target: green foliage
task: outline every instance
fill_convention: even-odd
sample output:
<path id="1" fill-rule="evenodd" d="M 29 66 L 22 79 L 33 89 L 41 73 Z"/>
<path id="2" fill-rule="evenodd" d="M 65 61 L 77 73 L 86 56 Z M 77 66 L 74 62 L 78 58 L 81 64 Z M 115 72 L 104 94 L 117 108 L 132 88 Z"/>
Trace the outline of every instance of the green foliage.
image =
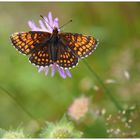
<path id="1" fill-rule="evenodd" d="M 106 130 L 107 130 L 105 125 L 105 121 L 101 118 L 99 118 L 95 121 L 97 122 L 94 122 L 86 126 L 85 125 L 84 132 L 84 137 L 89 138 L 94 138 L 92 137 L 97 138 L 103 138 L 108 137 L 108 135 Z"/>

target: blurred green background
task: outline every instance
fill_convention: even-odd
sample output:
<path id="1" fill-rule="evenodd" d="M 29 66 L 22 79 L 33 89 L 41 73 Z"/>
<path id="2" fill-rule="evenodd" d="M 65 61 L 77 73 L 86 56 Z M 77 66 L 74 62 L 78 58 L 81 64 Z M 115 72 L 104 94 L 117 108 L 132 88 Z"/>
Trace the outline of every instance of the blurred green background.
<path id="1" fill-rule="evenodd" d="M 20 54 L 12 47 L 9 37 L 13 32 L 29 31 L 30 29 L 27 24 L 28 20 L 33 20 L 37 25 L 41 15 L 47 16 L 48 12 L 51 11 L 54 17 L 59 17 L 59 25 L 62 25 L 72 18 L 73 22 L 63 28 L 63 32 L 83 33 L 81 34 L 91 35 L 100 40 L 100 42 L 98 47 L 94 53 L 86 59 L 89 64 L 101 78 L 105 84 L 110 90 L 112 94 L 124 108 L 130 107 L 134 105 L 137 106 L 136 113 L 137 114 L 134 120 L 132 129 L 137 132 L 140 131 L 139 105 L 140 99 L 140 21 L 140 3 L 119 3 L 75 2 L 29 2 L 19 2 L 21 3 L 13 2 L 1 2 L 0 5 L 0 86 L 9 91 L 14 96 L 15 100 L 0 88 L 0 128 L 8 129 L 11 127 L 16 128 L 21 124 L 29 131 L 35 131 L 37 126 L 37 125 L 29 115 L 21 109 L 19 103 L 23 105 L 34 117 L 42 122 L 46 121 L 55 121 L 60 119 L 64 113 L 67 113 L 68 108 L 75 98 L 84 95 L 91 98 L 91 108 L 95 111 L 105 109 L 108 114 L 110 113 L 115 114 L 117 109 L 111 100 L 105 93 L 103 89 L 99 84 L 97 79 L 93 77 L 86 65 L 81 62 L 80 61 L 78 66 L 71 70 L 72 78 L 63 79 L 57 74 L 52 78 L 50 74 L 46 77 L 44 73 L 38 73 L 37 68 L 29 63 L 27 57 Z M 84 132 L 84 137 L 108 137 L 106 124 L 105 126 L 106 120 L 103 116 L 101 119 L 93 118 L 90 124 L 87 118 L 81 122 L 82 126 L 76 124 L 78 129 Z M 104 81 L 111 79 L 117 81 L 114 83 L 108 84 Z M 129 72 L 130 77 L 129 79 L 124 75 L 125 71 Z M 95 90 L 95 86 L 99 86 L 99 90 Z M 139 137 L 138 132 L 134 137 Z"/>

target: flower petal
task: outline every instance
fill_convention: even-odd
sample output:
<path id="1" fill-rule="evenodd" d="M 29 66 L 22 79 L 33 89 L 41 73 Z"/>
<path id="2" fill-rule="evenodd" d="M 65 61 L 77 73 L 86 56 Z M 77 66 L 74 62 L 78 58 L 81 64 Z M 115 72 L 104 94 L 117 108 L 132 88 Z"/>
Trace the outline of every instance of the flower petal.
<path id="1" fill-rule="evenodd" d="M 53 25 L 52 13 L 50 11 L 48 14 L 48 18 L 50 25 Z"/>
<path id="2" fill-rule="evenodd" d="M 58 29 L 58 18 L 55 18 L 53 23 L 53 27 L 57 27 Z"/>
<path id="3" fill-rule="evenodd" d="M 38 72 L 42 72 L 44 69 L 43 65 L 42 67 L 41 65 L 38 69 Z"/>
<path id="4" fill-rule="evenodd" d="M 66 75 L 64 69 L 58 66 L 58 71 L 61 77 L 65 79 L 66 77 Z"/>
<path id="5" fill-rule="evenodd" d="M 30 27 L 32 31 L 36 31 L 40 30 L 35 24 L 33 21 L 29 20 L 28 23 L 29 28 Z"/>
<path id="6" fill-rule="evenodd" d="M 53 30 L 52 27 L 53 25 L 50 24 L 47 18 L 47 17 L 44 16 L 46 26 L 50 33 L 51 31 L 51 34 Z"/>
<path id="7" fill-rule="evenodd" d="M 52 66 L 52 71 L 51 76 L 53 77 L 56 71 L 56 65 L 54 63 Z"/>
<path id="8" fill-rule="evenodd" d="M 39 20 L 39 23 L 42 31 L 47 31 L 48 33 L 48 31 L 44 24 L 42 20 Z"/>
<path id="9" fill-rule="evenodd" d="M 46 77 L 48 75 L 49 67 L 47 65 L 44 69 Z"/>
<path id="10" fill-rule="evenodd" d="M 65 72 L 68 77 L 72 77 L 71 73 L 70 73 L 69 69 L 66 69 Z"/>

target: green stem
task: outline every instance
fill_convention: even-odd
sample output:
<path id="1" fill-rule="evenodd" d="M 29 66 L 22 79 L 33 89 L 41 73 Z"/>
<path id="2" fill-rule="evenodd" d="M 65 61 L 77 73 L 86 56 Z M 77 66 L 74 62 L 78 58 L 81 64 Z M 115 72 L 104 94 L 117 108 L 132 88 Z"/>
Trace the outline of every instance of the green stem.
<path id="1" fill-rule="evenodd" d="M 94 77 L 96 77 L 96 78 L 99 82 L 102 87 L 104 88 L 105 92 L 111 100 L 119 110 L 123 110 L 123 109 L 118 102 L 112 95 L 109 90 L 102 81 L 102 80 L 97 74 L 90 66 L 86 61 L 86 60 L 81 61 L 85 64 Z"/>

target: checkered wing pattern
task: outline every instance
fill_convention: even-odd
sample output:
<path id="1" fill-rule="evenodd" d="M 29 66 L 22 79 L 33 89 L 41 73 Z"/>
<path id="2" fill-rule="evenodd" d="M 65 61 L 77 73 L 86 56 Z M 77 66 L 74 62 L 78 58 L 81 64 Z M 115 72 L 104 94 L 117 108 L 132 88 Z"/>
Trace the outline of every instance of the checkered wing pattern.
<path id="1" fill-rule="evenodd" d="M 66 69 L 66 68 L 70 68 L 69 69 L 77 65 L 78 63 L 78 58 L 74 55 L 70 49 L 61 42 L 61 43 L 58 44 L 58 50 L 57 59 L 56 63 L 60 66 Z"/>
<path id="2" fill-rule="evenodd" d="M 92 53 L 96 48 L 97 44 L 97 40 L 94 37 L 82 35 L 83 34 L 79 34 L 75 33 L 77 34 L 67 33 L 63 33 L 60 35 L 64 44 L 68 46 L 66 47 L 69 47 L 74 54 L 80 59 L 86 57 Z"/>
<path id="3" fill-rule="evenodd" d="M 47 32 L 35 31 L 28 31 L 30 32 L 13 33 L 10 38 L 13 44 L 18 51 L 24 54 L 29 55 L 29 61 L 34 64 L 38 66 L 48 66 L 55 63 L 61 67 L 66 68 L 71 68 L 77 65 L 79 59 L 83 58 L 91 54 L 96 47 L 97 45 L 97 41 L 94 37 L 82 35 L 82 34 L 62 33 L 53 36 L 53 34 Z"/>
<path id="4" fill-rule="evenodd" d="M 15 48 L 20 52 L 27 55 L 32 53 L 41 42 L 43 42 L 43 41 L 51 36 L 51 34 L 47 32 L 34 31 L 31 31 L 27 32 L 15 33 L 10 36 L 10 38 Z"/>
<path id="5" fill-rule="evenodd" d="M 48 66 L 54 63 L 51 57 L 51 52 L 50 54 L 51 49 L 50 46 L 51 48 L 50 44 L 44 44 L 42 48 L 42 46 L 38 46 L 38 48 L 33 52 L 29 58 L 29 61 L 34 64 L 38 66 Z"/>

